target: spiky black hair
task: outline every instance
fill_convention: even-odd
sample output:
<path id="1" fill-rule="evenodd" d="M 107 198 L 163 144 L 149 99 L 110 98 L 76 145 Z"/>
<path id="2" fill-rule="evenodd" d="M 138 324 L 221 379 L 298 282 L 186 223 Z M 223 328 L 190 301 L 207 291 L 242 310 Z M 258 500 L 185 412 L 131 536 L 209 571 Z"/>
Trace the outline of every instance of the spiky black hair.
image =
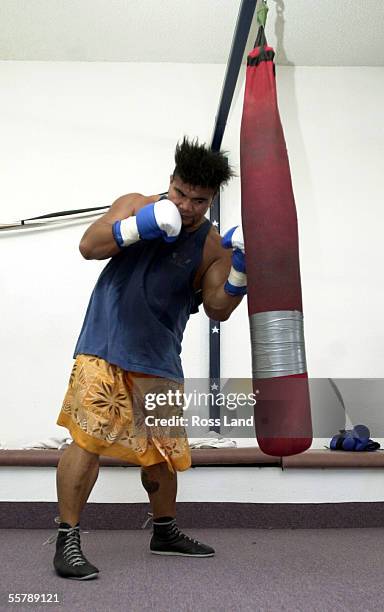
<path id="1" fill-rule="evenodd" d="M 195 187 L 198 186 L 206 188 L 211 188 L 218 192 L 221 185 L 228 183 L 231 178 L 236 175 L 230 166 L 225 151 L 215 152 L 207 148 L 206 144 L 199 144 L 198 139 L 190 141 L 185 135 L 182 142 L 177 144 L 175 152 L 175 160 L 176 166 L 174 170 L 174 176 L 178 176 L 183 182 Z"/>

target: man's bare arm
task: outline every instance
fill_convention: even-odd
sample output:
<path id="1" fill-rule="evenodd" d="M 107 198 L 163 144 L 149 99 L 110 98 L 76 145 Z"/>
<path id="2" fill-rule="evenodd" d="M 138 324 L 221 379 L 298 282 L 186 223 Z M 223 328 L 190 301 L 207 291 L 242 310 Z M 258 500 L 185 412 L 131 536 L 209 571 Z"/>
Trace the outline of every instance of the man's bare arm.
<path id="1" fill-rule="evenodd" d="M 203 303 L 204 309 L 207 315 L 214 320 L 221 321 L 226 321 L 242 300 L 243 296 L 232 296 L 225 292 L 224 286 L 229 274 L 231 267 L 231 253 L 220 246 L 222 252 L 218 258 L 214 260 L 205 273 L 202 279 L 202 283 Z"/>
<path id="2" fill-rule="evenodd" d="M 115 201 L 107 212 L 99 219 L 90 225 L 84 234 L 80 242 L 79 249 L 82 255 L 86 259 L 93 259 L 100 260 L 107 259 L 121 252 L 121 248 L 117 245 L 112 232 L 112 227 L 115 221 L 124 219 L 136 214 L 137 211 L 143 206 L 158 199 L 158 196 L 151 196 L 147 197 L 137 193 L 133 193 L 122 196 Z"/>

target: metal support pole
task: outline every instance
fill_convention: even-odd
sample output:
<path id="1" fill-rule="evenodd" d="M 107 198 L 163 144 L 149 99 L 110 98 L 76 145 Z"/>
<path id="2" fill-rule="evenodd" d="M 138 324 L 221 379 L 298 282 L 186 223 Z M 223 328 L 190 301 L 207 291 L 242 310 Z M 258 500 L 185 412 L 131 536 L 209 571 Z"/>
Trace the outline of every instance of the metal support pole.
<path id="1" fill-rule="evenodd" d="M 247 41 L 254 16 L 257 0 L 242 0 L 234 33 L 222 89 L 211 142 L 211 149 L 218 152 L 221 146 L 226 125 Z M 210 390 L 215 397 L 220 390 L 220 322 L 210 319 L 209 324 L 209 368 Z M 210 210 L 210 220 L 220 232 L 220 194 L 217 195 Z M 220 414 L 220 408 L 215 400 L 210 409 L 210 418 L 218 418 Z M 220 428 L 212 425 L 211 430 L 219 432 Z"/>

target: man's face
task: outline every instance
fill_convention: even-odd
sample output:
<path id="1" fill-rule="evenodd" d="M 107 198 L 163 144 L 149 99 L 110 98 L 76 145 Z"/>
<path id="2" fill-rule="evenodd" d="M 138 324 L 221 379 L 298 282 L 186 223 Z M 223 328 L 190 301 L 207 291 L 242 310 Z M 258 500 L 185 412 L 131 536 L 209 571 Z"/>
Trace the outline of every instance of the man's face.
<path id="1" fill-rule="evenodd" d="M 215 190 L 211 188 L 207 188 L 196 186 L 192 186 L 182 181 L 179 177 L 171 175 L 170 180 L 170 184 L 168 192 L 168 199 L 172 201 L 177 207 L 181 216 L 183 226 L 188 229 L 192 229 L 199 224 L 212 203 L 215 194 Z"/>

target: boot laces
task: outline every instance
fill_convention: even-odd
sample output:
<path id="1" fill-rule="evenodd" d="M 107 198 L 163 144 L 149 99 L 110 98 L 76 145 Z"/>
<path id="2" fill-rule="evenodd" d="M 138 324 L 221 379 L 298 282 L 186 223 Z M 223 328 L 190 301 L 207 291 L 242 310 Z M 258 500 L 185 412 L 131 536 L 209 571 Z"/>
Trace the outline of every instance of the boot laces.
<path id="1" fill-rule="evenodd" d="M 176 522 L 174 522 L 170 528 L 169 533 L 172 539 L 176 539 L 175 540 L 180 538 L 186 541 L 190 542 L 194 544 L 200 545 L 200 542 L 195 539 L 190 537 L 185 534 L 177 527 Z"/>
<path id="2" fill-rule="evenodd" d="M 68 530 L 59 529 L 59 531 L 67 531 L 66 541 L 63 550 L 63 555 L 66 560 L 69 564 L 73 566 L 86 564 L 86 561 L 81 550 L 80 543 L 80 535 L 78 527 L 73 527 Z"/>
<path id="3" fill-rule="evenodd" d="M 147 512 L 147 517 L 140 528 L 145 529 L 150 521 L 154 522 L 153 521 L 153 513 Z"/>
<path id="4" fill-rule="evenodd" d="M 43 545 L 48 545 L 56 541 L 57 537 L 57 532 L 56 532 L 51 536 L 47 539 L 47 540 L 43 542 Z M 54 518 L 54 522 L 59 526 L 61 521 L 59 516 L 58 516 Z M 78 530 L 86 534 L 90 532 L 86 531 L 85 531 L 81 529 Z"/>

